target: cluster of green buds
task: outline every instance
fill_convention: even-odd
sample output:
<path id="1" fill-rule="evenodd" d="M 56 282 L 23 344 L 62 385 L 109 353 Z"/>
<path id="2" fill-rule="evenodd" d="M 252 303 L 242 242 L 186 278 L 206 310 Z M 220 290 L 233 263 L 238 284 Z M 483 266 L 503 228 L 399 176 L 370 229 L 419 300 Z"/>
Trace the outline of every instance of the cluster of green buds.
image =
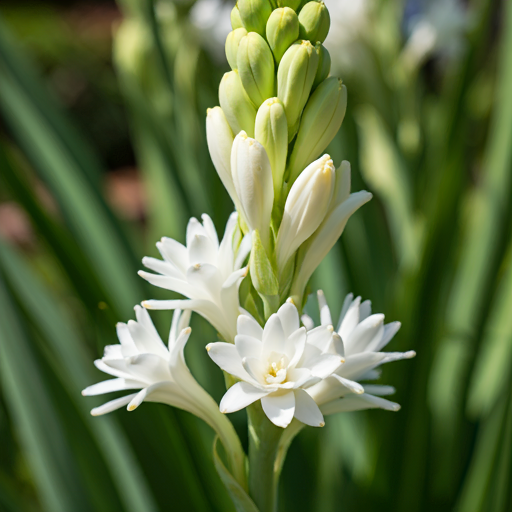
<path id="1" fill-rule="evenodd" d="M 232 32 L 227 36 L 225 48 L 231 71 L 225 73 L 219 88 L 219 106 L 207 111 L 207 137 L 212 160 L 239 213 L 242 230 L 253 235 L 250 269 L 253 290 L 248 291 L 245 307 L 254 314 L 263 308 L 263 317 L 274 311 L 290 294 L 299 307 L 302 303 L 306 286 L 311 274 L 339 237 L 349 216 L 372 196 L 365 192 L 350 195 L 350 168 L 346 162 L 337 171 L 329 155 L 321 156 L 340 128 L 346 111 L 347 91 L 341 80 L 330 76 L 331 58 L 323 43 L 330 29 L 330 15 L 323 1 L 283 0 L 239 0 L 231 13 Z"/>

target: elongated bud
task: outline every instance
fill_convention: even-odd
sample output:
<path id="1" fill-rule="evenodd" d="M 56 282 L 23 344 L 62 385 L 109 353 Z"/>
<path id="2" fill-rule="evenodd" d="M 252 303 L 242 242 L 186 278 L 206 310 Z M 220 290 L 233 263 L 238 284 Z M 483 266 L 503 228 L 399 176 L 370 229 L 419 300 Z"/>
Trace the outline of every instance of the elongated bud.
<path id="1" fill-rule="evenodd" d="M 231 171 L 231 153 L 234 137 L 233 133 L 225 116 L 224 113 L 220 107 L 215 107 L 207 110 L 206 129 L 208 146 L 211 158 L 218 174 L 224 186 L 238 209 L 239 204 L 235 189 Z"/>
<path id="2" fill-rule="evenodd" d="M 231 155 L 231 168 L 235 189 L 240 202 L 241 212 L 250 230 L 259 230 L 262 242 L 266 250 L 269 251 L 270 239 L 270 223 L 274 197 L 271 167 L 269 159 L 263 146 L 256 140 L 248 137 L 246 133 L 242 131 L 235 137 Z"/>
<path id="3" fill-rule="evenodd" d="M 246 36 L 241 39 L 237 56 L 238 72 L 244 88 L 251 101 L 258 107 L 268 98 L 274 96 L 274 61 L 271 50 L 262 36 L 255 32 L 249 32 Z"/>
<path id="4" fill-rule="evenodd" d="M 267 100 L 262 104 L 257 113 L 255 127 L 255 138 L 262 144 L 265 149 L 271 165 L 273 180 L 274 194 L 276 201 L 280 196 L 283 183 L 283 176 L 285 172 L 288 148 L 288 133 L 287 122 L 283 104 L 278 98 L 272 98 Z"/>
<path id="5" fill-rule="evenodd" d="M 238 7 L 238 5 L 235 5 L 232 10 L 231 13 L 231 17 L 230 15 L 232 29 L 235 30 L 239 28 L 244 28 Z"/>
<path id="6" fill-rule="evenodd" d="M 288 7 L 296 11 L 297 11 L 302 3 L 302 0 L 277 0 L 277 3 L 278 7 Z"/>
<path id="7" fill-rule="evenodd" d="M 361 191 L 350 194 L 350 164 L 345 160 L 336 173 L 336 189 L 324 220 L 316 231 L 300 248 L 298 253 L 296 270 L 291 289 L 291 296 L 300 304 L 306 286 L 314 271 L 332 248 L 341 235 L 350 216 L 372 198 L 372 194 L 366 191 Z"/>
<path id="8" fill-rule="evenodd" d="M 288 261 L 304 241 L 308 239 L 317 229 L 324 219 L 329 207 L 335 183 L 335 168 L 329 155 L 325 155 L 306 168 L 291 188 L 285 204 L 283 218 L 278 233 L 276 245 L 277 265 L 280 272 L 284 269 Z"/>
<path id="9" fill-rule="evenodd" d="M 228 34 L 225 45 L 225 51 L 228 62 L 232 70 L 236 70 L 238 68 L 237 63 L 237 57 L 239 45 L 242 38 L 248 34 L 247 30 L 244 28 L 237 28 Z"/>
<path id="10" fill-rule="evenodd" d="M 266 23 L 272 12 L 272 7 L 269 0 L 238 0 L 237 4 L 243 25 L 247 30 L 249 32 L 256 32 L 264 37 L 265 33 Z"/>
<path id="11" fill-rule="evenodd" d="M 321 43 L 317 43 L 315 48 L 319 56 L 319 62 L 317 72 L 313 86 L 313 90 L 328 77 L 331 69 L 331 58 L 329 53 L 327 49 Z"/>
<path id="12" fill-rule="evenodd" d="M 250 136 L 254 136 L 254 126 L 256 115 L 256 110 L 244 89 L 237 70 L 235 70 L 224 74 L 219 87 L 219 99 L 221 107 L 232 130 L 236 134 L 244 129 Z"/>
<path id="13" fill-rule="evenodd" d="M 317 72 L 319 57 L 312 44 L 308 41 L 300 41 L 292 45 L 285 53 L 279 65 L 278 72 L 278 97 L 284 104 L 288 125 L 288 135 L 289 141 L 293 138 L 297 131 L 301 113 L 308 99 Z"/>
<path id="14" fill-rule="evenodd" d="M 297 15 L 294 10 L 288 7 L 280 8 L 273 11 L 267 23 L 266 30 L 266 37 L 277 63 L 280 62 L 285 52 L 299 37 L 299 23 Z"/>
<path id="15" fill-rule="evenodd" d="M 330 16 L 328 10 L 323 2 L 312 1 L 303 6 L 299 14 L 300 37 L 303 39 L 307 39 L 314 43 L 319 42 L 323 43 L 329 31 L 330 25 Z"/>
<path id="16" fill-rule="evenodd" d="M 310 98 L 303 113 L 294 147 L 289 162 L 289 182 L 293 183 L 305 167 L 321 154 L 336 135 L 342 123 L 345 114 L 347 102 L 347 91 L 341 80 L 335 77 L 330 77 L 319 85 Z"/>

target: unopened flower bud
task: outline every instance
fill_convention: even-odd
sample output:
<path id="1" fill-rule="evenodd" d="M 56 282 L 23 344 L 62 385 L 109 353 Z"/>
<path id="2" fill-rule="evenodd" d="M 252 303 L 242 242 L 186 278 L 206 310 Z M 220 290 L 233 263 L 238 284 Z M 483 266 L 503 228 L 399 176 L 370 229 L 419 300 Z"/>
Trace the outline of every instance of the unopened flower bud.
<path id="1" fill-rule="evenodd" d="M 224 113 L 220 107 L 215 107 L 207 110 L 206 129 L 208 146 L 211 158 L 218 174 L 224 186 L 238 209 L 239 204 L 234 185 L 231 170 L 231 153 L 234 137 L 233 133 L 225 116 Z"/>
<path id="2" fill-rule="evenodd" d="M 312 44 L 308 41 L 299 41 L 288 48 L 280 62 L 278 70 L 278 98 L 284 103 L 288 126 L 288 135 L 289 141 L 293 138 L 297 131 L 302 111 L 308 99 L 317 72 L 319 57 Z"/>
<path id="3" fill-rule="evenodd" d="M 323 2 L 311 1 L 304 5 L 299 14 L 300 36 L 303 39 L 307 39 L 314 43 L 319 42 L 323 43 L 329 31 L 330 25 L 330 16 L 327 8 Z"/>
<path id="4" fill-rule="evenodd" d="M 321 154 L 336 135 L 342 123 L 345 114 L 347 101 L 347 91 L 341 80 L 335 77 L 330 77 L 319 85 L 310 98 L 305 108 L 301 119 L 296 141 L 289 162 L 289 182 L 293 183 L 305 167 Z"/>
<path id="5" fill-rule="evenodd" d="M 235 30 L 239 28 L 244 28 L 238 7 L 238 5 L 235 5 L 232 10 L 231 13 L 231 17 L 230 15 L 232 29 Z"/>
<path id="6" fill-rule="evenodd" d="M 242 131 L 235 137 L 231 155 L 231 168 L 235 188 L 240 204 L 241 212 L 250 230 L 258 229 L 263 244 L 268 252 L 270 239 L 270 223 L 274 197 L 273 190 L 272 173 L 269 159 L 264 148 L 257 140 L 248 137 L 246 133 Z"/>
<path id="7" fill-rule="evenodd" d="M 266 30 L 266 37 L 277 63 L 279 63 L 286 50 L 299 38 L 299 24 L 297 15 L 294 10 L 288 7 L 283 8 L 279 8 L 273 11 L 267 23 Z"/>
<path id="8" fill-rule="evenodd" d="M 237 28 L 228 34 L 225 45 L 225 51 L 228 62 L 232 70 L 238 69 L 237 62 L 237 56 L 240 40 L 249 32 L 244 28 Z"/>
<path id="9" fill-rule="evenodd" d="M 264 37 L 265 33 L 266 23 L 272 12 L 272 7 L 269 0 L 238 0 L 237 5 L 243 25 L 247 30 L 249 32 L 256 32 Z"/>
<path id="10" fill-rule="evenodd" d="M 329 53 L 325 46 L 318 42 L 315 48 L 319 56 L 319 62 L 317 72 L 313 86 L 313 90 L 328 77 L 331 69 L 331 58 Z"/>
<path id="11" fill-rule="evenodd" d="M 272 98 L 265 101 L 260 107 L 257 113 L 255 127 L 255 138 L 262 144 L 265 149 L 271 165 L 274 188 L 274 195 L 276 199 L 280 196 L 283 183 L 283 176 L 285 172 L 288 148 L 288 135 L 287 122 L 283 104 L 278 98 Z"/>
<path id="12" fill-rule="evenodd" d="M 281 273 L 288 261 L 304 241 L 308 239 L 317 229 L 324 219 L 329 207 L 333 192 L 335 180 L 335 168 L 329 155 L 325 155 L 307 167 L 292 186 L 286 201 L 282 221 L 278 233 L 276 244 L 277 267 Z"/>
<path id="13" fill-rule="evenodd" d="M 243 86 L 247 94 L 253 103 L 258 107 L 267 99 L 274 95 L 274 61 L 272 53 L 264 38 L 256 32 L 249 32 L 246 36 L 242 38 L 239 45 L 237 57 L 238 71 Z"/>
<path id="14" fill-rule="evenodd" d="M 250 136 L 254 136 L 254 124 L 256 116 L 256 110 L 244 89 L 237 70 L 235 70 L 224 74 L 219 87 L 219 97 L 220 105 L 232 130 L 236 135 L 244 129 Z"/>
<path id="15" fill-rule="evenodd" d="M 315 270 L 331 249 L 342 234 L 348 220 L 353 213 L 372 198 L 372 194 L 366 191 L 361 191 L 350 194 L 350 164 L 345 160 L 336 172 L 336 181 L 335 190 L 325 218 L 313 235 L 301 246 L 298 253 L 296 270 L 290 294 L 301 303 L 305 287 Z"/>
<path id="16" fill-rule="evenodd" d="M 277 0 L 277 3 L 278 7 L 288 7 L 296 11 L 297 11 L 301 4 L 302 4 L 302 0 Z"/>

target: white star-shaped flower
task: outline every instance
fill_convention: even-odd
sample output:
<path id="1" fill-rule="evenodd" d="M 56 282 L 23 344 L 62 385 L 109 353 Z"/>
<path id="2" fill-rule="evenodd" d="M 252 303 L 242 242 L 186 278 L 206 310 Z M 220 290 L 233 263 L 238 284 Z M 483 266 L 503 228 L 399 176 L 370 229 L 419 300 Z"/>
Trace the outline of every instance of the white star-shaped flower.
<path id="1" fill-rule="evenodd" d="M 210 356 L 219 367 L 242 381 L 233 385 L 225 394 L 220 405 L 221 412 L 228 413 L 237 411 L 259 400 L 266 415 L 275 425 L 286 428 L 294 417 L 307 425 L 316 426 L 324 426 L 323 416 L 318 406 L 305 389 L 327 377 L 337 370 L 344 360 L 332 347 L 331 353 L 319 350 L 318 346 L 329 346 L 333 341 L 332 326 L 322 326 L 307 333 L 305 328 L 300 326 L 298 310 L 292 303 L 285 303 L 276 314 L 271 315 L 263 329 L 251 316 L 244 314 L 238 318 L 238 331 L 234 345 L 220 342 L 208 344 L 207 349 Z"/>
<path id="2" fill-rule="evenodd" d="M 336 348 L 337 353 L 345 358 L 344 364 L 339 367 L 333 375 L 306 390 L 320 406 L 322 413 L 327 415 L 339 412 L 376 408 L 396 411 L 400 409 L 400 405 L 380 397 L 395 393 L 394 387 L 381 385 L 360 384 L 360 381 L 374 380 L 381 375 L 377 367 L 385 363 L 415 357 L 415 351 L 401 352 L 385 352 L 381 351 L 390 341 L 401 326 L 400 322 L 384 323 L 384 314 L 371 314 L 371 301 L 361 302 L 361 296 L 354 299 L 353 294 L 348 294 L 344 302 L 337 331 L 334 336 L 339 341 L 331 345 Z M 332 325 L 331 314 L 322 291 L 318 291 L 318 298 L 320 307 L 321 325 L 326 326 Z M 309 316 L 303 315 L 302 320 L 308 329 L 314 329 L 314 323 Z M 320 349 L 328 350 L 326 346 Z"/>
<path id="3" fill-rule="evenodd" d="M 211 219 L 207 214 L 202 215 L 203 225 L 195 217 L 189 221 L 186 238 L 187 242 L 186 247 L 171 238 L 162 238 L 157 247 L 164 260 L 147 257 L 143 259 L 143 265 L 159 274 L 140 271 L 139 275 L 154 285 L 182 294 L 190 300 L 148 300 L 143 302 L 144 307 L 151 309 L 179 309 L 195 311 L 209 321 L 226 340 L 232 340 L 236 334 L 236 320 L 239 314 L 239 301 L 238 292 L 240 284 L 247 272 L 247 268 L 241 268 L 250 250 L 251 244 L 250 237 L 242 238 L 238 223 L 238 214 L 234 213 L 229 217 L 223 240 L 219 243 L 216 231 Z"/>

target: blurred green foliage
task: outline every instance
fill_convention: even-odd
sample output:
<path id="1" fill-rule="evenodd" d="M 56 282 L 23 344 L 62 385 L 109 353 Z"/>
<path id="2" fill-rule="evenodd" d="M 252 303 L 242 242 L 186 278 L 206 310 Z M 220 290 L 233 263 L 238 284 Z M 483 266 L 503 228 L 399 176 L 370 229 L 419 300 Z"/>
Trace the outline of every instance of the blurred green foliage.
<path id="1" fill-rule="evenodd" d="M 114 322 L 131 318 L 133 305 L 146 298 L 158 298 L 163 291 L 148 288 L 136 274 L 141 256 L 155 253 L 154 242 L 164 235 L 183 240 L 187 217 L 208 212 L 220 229 L 232 208 L 212 165 L 206 147 L 204 123 L 206 107 L 214 106 L 222 71 L 189 18 L 190 2 L 121 0 L 122 20 L 112 5 L 97 14 L 107 28 L 98 34 L 79 30 L 64 10 L 49 6 L 13 4 L 0 8 L 0 205 L 15 202 L 27 215 L 34 243 L 20 246 L 4 236 L 0 241 L 0 508 L 8 512 L 112 511 L 145 512 L 183 508 L 200 511 L 231 511 L 231 505 L 215 471 L 211 449 L 213 434 L 193 417 L 162 405 L 145 404 L 135 412 L 92 418 L 88 412 L 97 401 L 80 397 L 80 390 L 100 377 L 91 363 L 106 344 L 115 343 Z M 351 41 L 353 64 L 340 67 L 349 91 L 349 108 L 341 131 L 329 149 L 338 163 L 344 158 L 352 162 L 354 191 L 366 187 L 376 198 L 351 219 L 342 238 L 313 278 L 315 287 L 321 287 L 336 310 L 349 290 L 372 300 L 375 309 L 404 324 L 392 350 L 416 349 L 417 359 L 383 371 L 386 383 L 396 386 L 401 412 L 368 411 L 331 416 L 324 429 L 304 429 L 292 446 L 284 466 L 280 492 L 281 510 L 428 512 L 432 510 L 466 512 L 505 512 L 512 509 L 512 228 L 512 3 L 472 0 L 467 7 L 473 19 L 464 38 L 465 48 L 454 58 L 413 59 L 402 28 L 406 7 L 401 2 L 373 1 L 363 32 Z M 144 222 L 121 219 L 105 193 L 106 167 L 138 167 L 146 195 Z M 218 399 L 223 393 L 222 375 L 205 357 L 204 347 L 216 334 L 196 317 L 187 355 L 196 378 Z M 154 314 L 162 333 L 169 326 L 170 314 Z M 232 419 L 244 440 L 245 417 L 239 412 Z"/>

